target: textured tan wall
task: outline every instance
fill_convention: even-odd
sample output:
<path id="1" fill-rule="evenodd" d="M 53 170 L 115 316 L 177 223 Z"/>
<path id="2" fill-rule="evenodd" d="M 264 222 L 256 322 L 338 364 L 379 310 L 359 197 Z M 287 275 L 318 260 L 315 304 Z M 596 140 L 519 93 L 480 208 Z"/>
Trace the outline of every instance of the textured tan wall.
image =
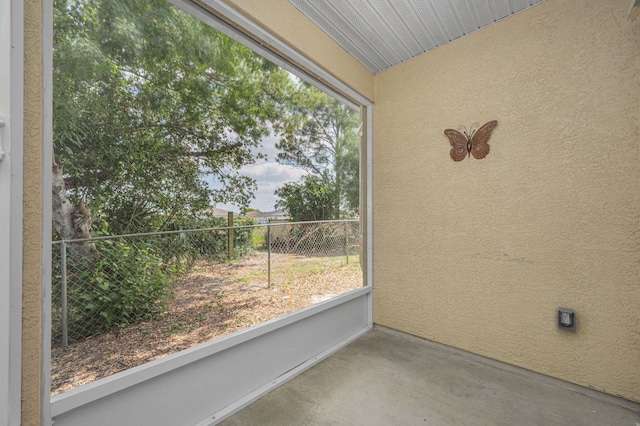
<path id="1" fill-rule="evenodd" d="M 640 401 L 640 284 L 640 160 L 639 19 L 626 21 L 627 1 L 548 0 L 541 5 L 377 76 L 374 125 L 375 309 L 375 322 L 634 400 Z M 23 356 L 23 426 L 40 424 L 41 385 L 40 308 L 41 211 L 41 0 L 26 0 L 26 13 L 24 317 Z M 229 0 L 366 97 L 373 98 L 373 78 L 284 0 L 276 7 L 262 0 Z M 493 149 L 488 158 L 455 164 L 448 157 L 449 147 L 442 130 L 496 118 L 499 122 L 491 141 Z M 580 319 L 579 332 L 573 336 L 555 330 L 554 311 L 558 305 L 576 308 Z"/>
<path id="2" fill-rule="evenodd" d="M 309 58 L 366 98 L 373 100 L 374 96 L 373 75 L 293 6 L 288 0 L 224 0 L 228 3 L 279 38 Z"/>
<path id="3" fill-rule="evenodd" d="M 25 48 L 24 77 L 25 81 L 24 96 L 24 154 L 23 275 L 23 326 L 22 353 L 22 410 L 21 421 L 23 426 L 41 425 L 42 384 L 41 380 L 42 362 L 41 333 L 42 279 L 41 261 L 42 257 L 42 100 L 42 17 L 41 0 L 26 0 L 24 4 L 25 8 Z"/>
<path id="4" fill-rule="evenodd" d="M 374 319 L 376 323 L 640 402 L 640 19 L 627 20 L 629 2 L 609 0 L 548 0 L 542 4 L 376 76 L 376 100 L 374 112 Z M 491 154 L 484 160 L 467 159 L 455 164 L 449 157 L 450 146 L 442 130 L 493 119 L 499 122 L 491 139 Z M 579 320 L 578 333 L 570 334 L 556 329 L 555 309 L 560 306 L 576 309 Z"/>

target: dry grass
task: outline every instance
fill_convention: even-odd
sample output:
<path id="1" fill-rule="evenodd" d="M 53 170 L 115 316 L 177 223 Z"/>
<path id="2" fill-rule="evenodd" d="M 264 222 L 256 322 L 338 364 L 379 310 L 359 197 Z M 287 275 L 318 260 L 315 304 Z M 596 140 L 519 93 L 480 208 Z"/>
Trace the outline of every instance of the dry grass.
<path id="1" fill-rule="evenodd" d="M 298 258 L 291 256 L 272 254 L 272 286 L 268 288 L 266 253 L 257 253 L 231 265 L 199 261 L 190 274 L 175 283 L 176 296 L 158 319 L 130 326 L 118 332 L 102 334 L 72 343 L 66 348 L 56 346 L 52 348 L 51 382 L 52 394 L 57 394 L 142 364 L 240 330 L 358 288 L 362 286 L 362 275 L 357 257 L 351 258 L 348 265 L 343 257 Z"/>

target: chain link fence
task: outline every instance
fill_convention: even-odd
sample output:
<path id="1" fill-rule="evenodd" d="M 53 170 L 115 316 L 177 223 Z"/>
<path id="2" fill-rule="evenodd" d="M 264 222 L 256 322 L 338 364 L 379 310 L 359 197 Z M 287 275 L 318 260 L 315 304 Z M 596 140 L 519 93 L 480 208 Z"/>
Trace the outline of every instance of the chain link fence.
<path id="1" fill-rule="evenodd" d="M 162 313 L 177 290 L 176 285 L 187 282 L 196 264 L 201 268 L 205 265 L 233 261 L 252 253 L 260 253 L 258 268 L 263 270 L 265 279 L 259 285 L 292 288 L 301 283 L 314 286 L 322 277 L 318 269 L 329 270 L 341 264 L 357 262 L 360 249 L 359 222 L 355 220 L 272 224 L 99 237 L 85 240 L 57 241 L 53 243 L 52 324 L 52 344 L 67 346 L 70 342 L 106 332 L 115 331 L 153 318 Z M 294 297 L 288 302 L 295 306 Z M 336 295 L 326 294 L 326 299 Z"/>
<path id="2" fill-rule="evenodd" d="M 337 259 L 349 263 L 349 255 L 359 253 L 359 230 L 357 221 L 340 221 L 336 222 L 309 222 L 290 224 L 285 223 L 277 224 L 272 224 L 267 228 L 269 252 L 270 284 L 293 285 L 297 282 L 304 281 L 307 276 L 314 275 L 318 267 L 328 268 L 332 266 L 329 260 L 321 264 L 314 261 L 319 258 L 330 259 Z M 352 258 L 351 261 L 359 261 Z"/>

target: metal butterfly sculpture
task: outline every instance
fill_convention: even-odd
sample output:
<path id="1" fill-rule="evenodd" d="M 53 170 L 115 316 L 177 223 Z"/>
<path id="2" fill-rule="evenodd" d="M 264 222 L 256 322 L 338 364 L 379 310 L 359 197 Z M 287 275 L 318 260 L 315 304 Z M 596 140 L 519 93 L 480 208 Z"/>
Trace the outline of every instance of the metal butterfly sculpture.
<path id="1" fill-rule="evenodd" d="M 475 123 L 471 127 L 472 131 L 468 135 L 465 126 L 458 127 L 462 132 L 452 129 L 447 129 L 443 132 L 449 140 L 452 147 L 450 154 L 451 158 L 456 162 L 461 161 L 466 157 L 472 155 L 477 159 L 481 159 L 486 157 L 490 151 L 490 147 L 488 143 L 491 133 L 497 124 L 496 120 L 488 122 L 476 130 L 472 129 L 480 123 Z"/>

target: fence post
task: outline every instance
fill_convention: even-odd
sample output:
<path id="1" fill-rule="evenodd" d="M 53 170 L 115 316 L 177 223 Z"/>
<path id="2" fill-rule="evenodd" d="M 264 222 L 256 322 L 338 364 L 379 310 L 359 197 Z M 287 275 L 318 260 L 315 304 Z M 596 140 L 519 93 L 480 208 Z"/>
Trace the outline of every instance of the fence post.
<path id="1" fill-rule="evenodd" d="M 349 262 L 349 238 L 348 225 L 349 225 L 348 221 L 346 221 L 344 222 L 345 226 L 345 246 L 346 264 L 350 263 Z"/>
<path id="2" fill-rule="evenodd" d="M 228 254 L 229 260 L 233 259 L 234 255 L 234 232 L 233 225 L 234 227 L 233 220 L 233 212 L 228 212 L 228 228 L 229 226 L 228 235 Z"/>
<path id="3" fill-rule="evenodd" d="M 267 224 L 267 240 L 268 260 L 268 288 L 271 288 L 271 235 L 270 228 L 271 228 L 270 224 Z"/>
<path id="4" fill-rule="evenodd" d="M 66 242 L 63 241 L 61 244 L 61 264 L 60 268 L 61 272 L 61 312 L 62 344 L 63 348 L 68 346 L 68 321 L 67 298 L 67 269 Z"/>

